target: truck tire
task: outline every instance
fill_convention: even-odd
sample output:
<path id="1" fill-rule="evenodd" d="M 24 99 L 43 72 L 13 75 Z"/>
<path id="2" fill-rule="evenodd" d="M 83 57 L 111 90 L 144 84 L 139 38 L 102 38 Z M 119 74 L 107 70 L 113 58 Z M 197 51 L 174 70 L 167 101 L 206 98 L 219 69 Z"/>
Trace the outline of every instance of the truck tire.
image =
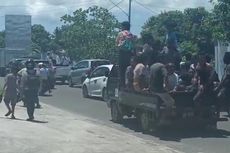
<path id="1" fill-rule="evenodd" d="M 116 123 L 121 123 L 123 119 L 123 118 L 122 114 L 118 108 L 118 106 L 116 102 L 114 101 L 112 102 L 111 103 L 111 113 L 112 121 Z"/>
<path id="2" fill-rule="evenodd" d="M 68 81 L 69 87 L 73 87 L 73 82 L 71 76 Z"/>
<path id="3" fill-rule="evenodd" d="M 143 132 L 149 132 L 150 128 L 150 123 L 149 112 L 147 111 L 141 111 L 140 114 L 139 118 L 140 126 Z"/>
<path id="4" fill-rule="evenodd" d="M 62 85 L 64 85 L 66 80 L 67 79 L 63 78 L 61 80 Z"/>
<path id="5" fill-rule="evenodd" d="M 102 92 L 102 95 L 103 101 L 107 102 L 108 101 L 108 97 L 107 92 L 105 87 Z"/>
<path id="6" fill-rule="evenodd" d="M 86 86 L 84 85 L 82 89 L 82 93 L 84 98 L 88 98 L 89 96 L 88 90 Z"/>

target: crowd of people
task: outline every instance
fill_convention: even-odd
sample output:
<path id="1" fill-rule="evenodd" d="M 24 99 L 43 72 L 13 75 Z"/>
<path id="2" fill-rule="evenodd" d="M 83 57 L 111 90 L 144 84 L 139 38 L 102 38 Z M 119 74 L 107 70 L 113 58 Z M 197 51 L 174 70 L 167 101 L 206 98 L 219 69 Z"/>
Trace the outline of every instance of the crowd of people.
<path id="1" fill-rule="evenodd" d="M 224 101 L 228 100 L 227 96 L 230 92 L 230 52 L 226 52 L 224 58 L 224 62 L 226 65 L 225 73 L 222 79 L 220 81 L 212 63 L 212 59 L 206 54 L 201 51 L 201 52 L 195 55 L 188 53 L 182 57 L 177 48 L 177 44 L 175 39 L 168 39 L 164 48 L 158 51 L 154 45 L 154 37 L 150 34 L 145 34 L 141 37 L 143 44 L 142 46 L 135 46 L 134 41 L 135 37 L 131 34 L 129 22 L 123 22 L 121 31 L 118 35 L 116 42 L 119 55 L 120 87 L 139 92 L 156 92 L 158 93 L 167 91 L 168 92 L 176 92 L 180 91 L 194 92 L 193 102 L 198 103 L 205 103 L 212 104 L 219 100 Z"/>
<path id="2" fill-rule="evenodd" d="M 40 63 L 36 64 L 32 59 L 28 59 L 25 64 L 25 68 L 24 68 L 19 71 L 18 72 L 18 67 L 17 63 L 12 63 L 11 67 L 11 71 L 6 77 L 4 87 L 3 101 L 4 101 L 8 110 L 8 112 L 4 115 L 7 116 L 11 115 L 11 119 L 15 119 L 14 111 L 16 106 L 17 102 L 22 101 L 23 101 L 25 107 L 27 107 L 28 121 L 33 121 L 34 119 L 34 109 L 37 108 L 41 108 L 41 106 L 39 102 L 39 95 L 44 95 L 47 91 L 51 92 L 51 87 L 49 81 L 49 70 L 45 64 L 44 63 Z"/>
<path id="3" fill-rule="evenodd" d="M 54 65 L 69 65 L 71 62 L 70 58 L 67 56 L 65 52 L 64 52 L 57 54 L 50 52 L 48 52 L 46 57 L 46 61 L 47 60 Z"/>

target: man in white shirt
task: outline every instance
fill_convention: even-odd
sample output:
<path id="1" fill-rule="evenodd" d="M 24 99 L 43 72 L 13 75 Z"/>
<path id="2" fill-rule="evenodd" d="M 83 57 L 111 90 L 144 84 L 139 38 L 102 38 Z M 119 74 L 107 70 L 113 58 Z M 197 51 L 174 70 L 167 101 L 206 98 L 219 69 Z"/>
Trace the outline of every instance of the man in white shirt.
<path id="1" fill-rule="evenodd" d="M 44 94 L 48 89 L 49 91 L 48 86 L 49 88 L 48 83 L 48 70 L 44 64 L 42 63 L 37 64 L 39 65 L 39 69 L 40 83 L 40 88 L 39 93 L 40 95 L 44 95 Z"/>

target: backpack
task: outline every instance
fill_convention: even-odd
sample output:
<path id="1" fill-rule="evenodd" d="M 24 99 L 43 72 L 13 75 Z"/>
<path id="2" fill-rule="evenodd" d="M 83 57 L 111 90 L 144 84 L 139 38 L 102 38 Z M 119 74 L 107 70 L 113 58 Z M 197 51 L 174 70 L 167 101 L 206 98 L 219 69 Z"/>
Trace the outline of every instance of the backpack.
<path id="1" fill-rule="evenodd" d="M 134 42 L 133 41 L 134 37 L 133 36 L 130 32 L 126 31 L 122 32 L 122 33 L 124 37 L 124 40 L 121 46 L 119 46 L 123 49 L 128 51 L 132 51 L 134 47 Z"/>

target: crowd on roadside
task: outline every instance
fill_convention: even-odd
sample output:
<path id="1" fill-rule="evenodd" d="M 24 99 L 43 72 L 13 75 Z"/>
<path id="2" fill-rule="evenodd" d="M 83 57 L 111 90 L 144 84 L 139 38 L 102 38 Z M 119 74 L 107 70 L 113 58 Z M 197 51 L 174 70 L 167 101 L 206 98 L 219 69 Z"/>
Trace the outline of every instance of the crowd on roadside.
<path id="1" fill-rule="evenodd" d="M 41 108 L 41 106 L 39 102 L 39 95 L 41 96 L 46 94 L 46 92 L 47 92 L 51 93 L 51 89 L 53 89 L 52 82 L 51 73 L 53 73 L 49 67 L 53 64 L 41 63 L 43 62 L 37 63 L 33 61 L 35 60 L 29 59 L 25 62 L 25 67 L 20 70 L 18 68 L 18 63 L 14 62 L 12 62 L 10 69 L 10 73 L 5 77 L 5 81 L 3 89 L 3 93 L 2 91 L 1 96 L 2 97 L 1 101 L 4 101 L 5 104 L 8 110 L 8 111 L 5 115 L 6 117 L 10 115 L 12 119 L 16 119 L 14 114 L 15 107 L 18 102 L 22 101 L 24 105 L 27 109 L 28 117 L 30 117 L 26 120 L 30 121 L 34 120 L 34 109 L 37 108 Z"/>
<path id="2" fill-rule="evenodd" d="M 228 94 L 230 94 L 230 52 L 226 53 L 223 60 L 226 65 L 224 77 L 219 79 L 217 74 L 212 64 L 212 59 L 208 55 L 201 51 L 196 55 L 192 55 L 188 53 L 183 57 L 178 50 L 176 38 L 169 34 L 165 47 L 161 50 L 156 50 L 153 36 L 150 34 L 144 34 L 141 39 L 144 45 L 140 46 L 135 46 L 134 41 L 135 38 L 130 31 L 130 24 L 127 22 L 123 22 L 121 32 L 117 35 L 116 44 L 118 49 L 119 55 L 120 88 L 124 88 L 138 92 L 183 92 L 194 92 L 194 102 L 199 103 L 207 102 L 210 104 L 214 104 L 217 98 L 223 102 L 228 100 Z"/>
<path id="3" fill-rule="evenodd" d="M 54 65 L 65 65 L 63 66 L 69 65 L 71 64 L 71 60 L 70 59 L 66 54 L 65 52 L 59 53 L 48 52 L 46 57 L 46 61 L 47 60 Z"/>

